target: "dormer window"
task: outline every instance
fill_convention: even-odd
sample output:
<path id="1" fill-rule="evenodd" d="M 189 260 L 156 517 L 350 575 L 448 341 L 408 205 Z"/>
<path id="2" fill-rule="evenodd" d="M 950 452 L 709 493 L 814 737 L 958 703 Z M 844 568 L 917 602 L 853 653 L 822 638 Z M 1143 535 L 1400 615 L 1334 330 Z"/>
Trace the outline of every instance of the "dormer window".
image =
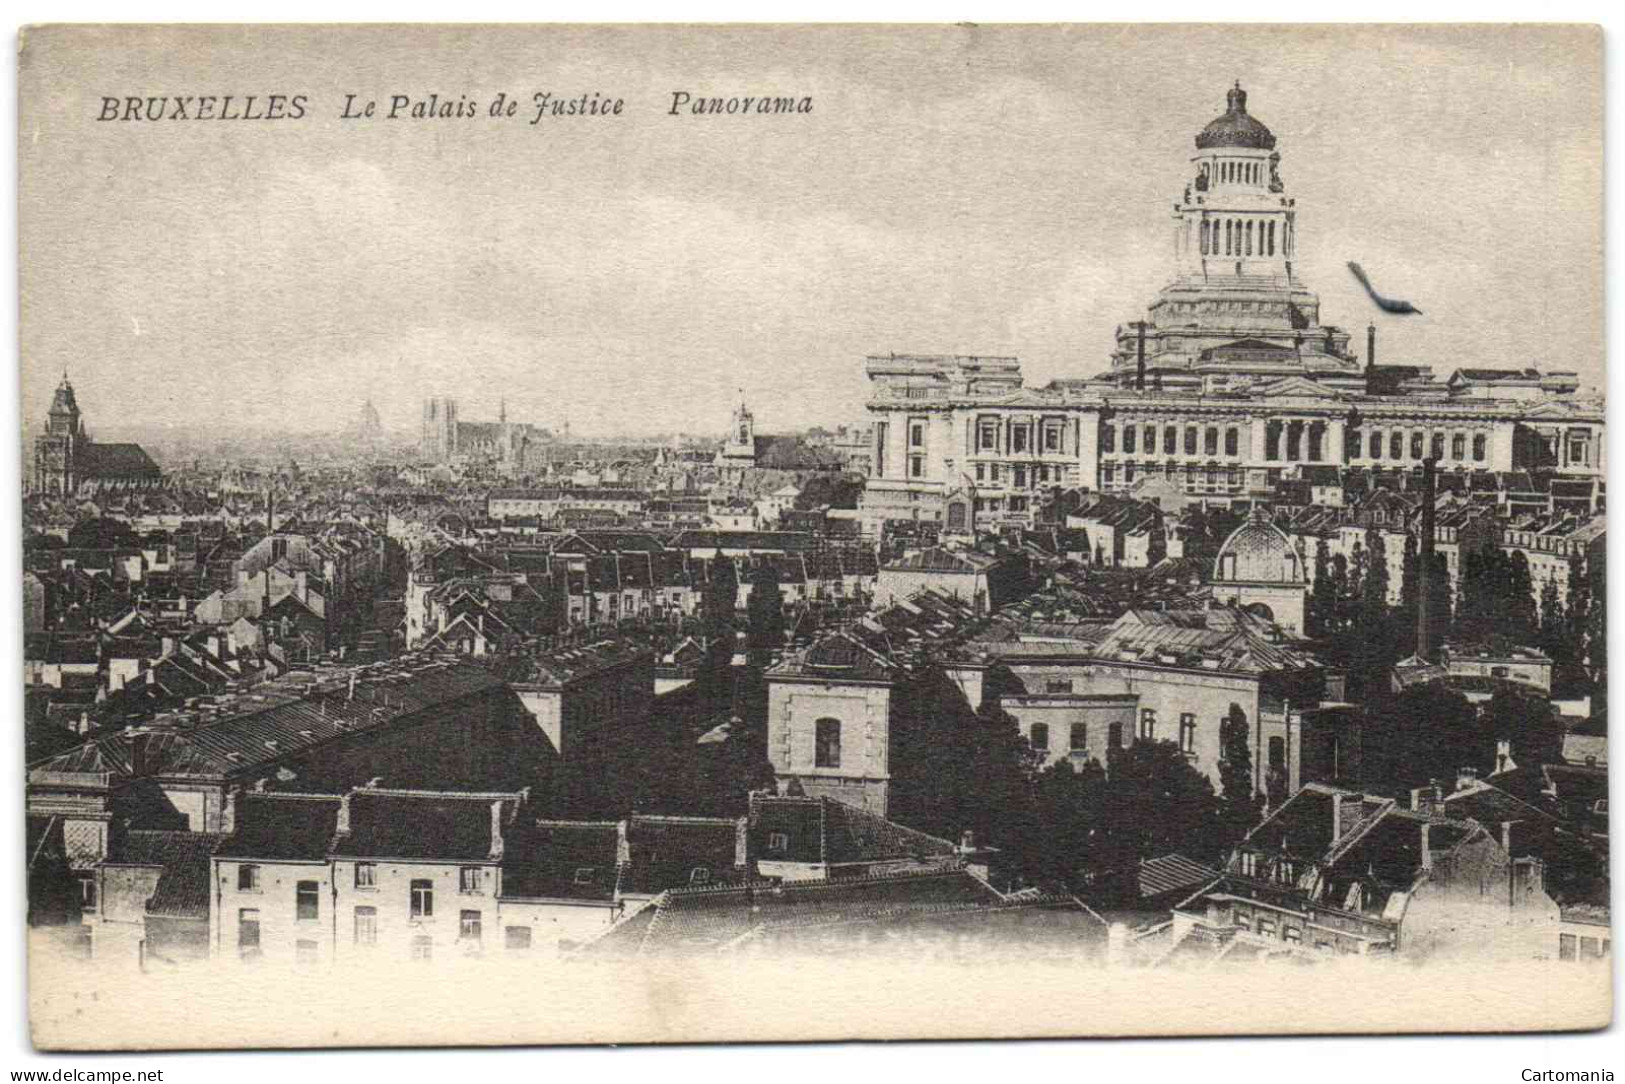
<path id="1" fill-rule="evenodd" d="M 574 879 L 574 884 L 579 885 L 590 885 L 593 880 L 595 872 L 595 867 L 580 867 L 575 870 Z"/>

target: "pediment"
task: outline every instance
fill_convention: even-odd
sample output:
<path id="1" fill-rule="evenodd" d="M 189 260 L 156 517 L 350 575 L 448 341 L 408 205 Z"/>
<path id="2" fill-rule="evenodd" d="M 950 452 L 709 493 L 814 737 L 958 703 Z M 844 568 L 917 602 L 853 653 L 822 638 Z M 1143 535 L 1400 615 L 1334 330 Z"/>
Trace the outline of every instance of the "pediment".
<path id="1" fill-rule="evenodd" d="M 1342 401 L 1345 396 L 1321 383 L 1301 376 L 1293 376 L 1280 379 L 1261 386 L 1255 386 L 1255 393 L 1265 398 L 1306 398 L 1329 401 Z"/>

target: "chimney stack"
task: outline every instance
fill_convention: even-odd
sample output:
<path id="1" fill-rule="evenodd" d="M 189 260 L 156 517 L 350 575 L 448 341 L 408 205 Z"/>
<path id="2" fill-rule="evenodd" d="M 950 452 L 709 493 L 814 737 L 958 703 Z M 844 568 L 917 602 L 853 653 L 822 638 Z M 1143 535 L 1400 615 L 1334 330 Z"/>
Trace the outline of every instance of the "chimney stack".
<path id="1" fill-rule="evenodd" d="M 491 860 L 500 860 L 504 854 L 503 823 L 504 804 L 502 800 L 498 799 L 492 801 L 490 805 L 490 833 L 491 837 L 490 856 Z"/>
<path id="2" fill-rule="evenodd" d="M 1376 330 L 1374 322 L 1368 325 L 1368 335 L 1367 368 L 1368 372 L 1375 367 L 1376 359 Z"/>
<path id="3" fill-rule="evenodd" d="M 1432 647 L 1431 638 L 1431 613 L 1432 573 L 1435 548 L 1435 459 L 1428 457 L 1423 462 L 1423 503 L 1421 531 L 1422 535 L 1418 559 L 1417 582 L 1417 657 L 1426 662 L 1430 659 Z"/>
<path id="4" fill-rule="evenodd" d="M 351 791 L 341 795 L 336 821 L 335 830 L 338 836 L 348 836 L 351 831 Z"/>

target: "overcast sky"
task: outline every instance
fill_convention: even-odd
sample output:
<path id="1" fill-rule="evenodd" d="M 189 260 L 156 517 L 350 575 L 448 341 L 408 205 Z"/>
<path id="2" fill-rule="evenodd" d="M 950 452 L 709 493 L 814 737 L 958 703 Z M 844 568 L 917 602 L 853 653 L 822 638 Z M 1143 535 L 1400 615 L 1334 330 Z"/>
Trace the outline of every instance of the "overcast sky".
<path id="1" fill-rule="evenodd" d="M 1299 202 L 1300 269 L 1329 322 L 1361 330 L 1375 314 L 1385 363 L 1566 368 L 1603 383 L 1601 34 L 1575 30 L 1328 27 L 1288 30 L 1233 25 L 1213 28 L 300 29 L 33 32 L 21 58 L 22 409 L 35 424 L 66 368 L 91 425 L 339 427 L 370 397 L 389 428 L 415 428 L 425 395 L 456 395 L 465 420 L 493 419 L 505 394 L 511 419 L 586 432 L 720 431 L 740 387 L 764 432 L 862 419 L 864 355 L 891 351 L 1016 354 L 1032 384 L 1104 368 L 1115 325 L 1137 318 L 1171 272 L 1171 206 L 1190 177 L 1194 134 L 1222 110 L 1233 79 L 1249 90 L 1249 111 L 1275 131 L 1287 193 Z M 491 98 L 500 91 L 527 103 L 536 91 L 624 98 L 621 118 L 491 119 L 342 122 L 344 95 Z M 273 122 L 98 123 L 102 95 L 227 95 L 307 94 L 306 119 Z M 667 115 L 672 93 L 812 96 L 810 115 L 705 117 Z M 1386 294 L 1412 299 L 1427 315 L 1405 319 L 1378 315 L 1343 267 L 1357 259 Z"/>

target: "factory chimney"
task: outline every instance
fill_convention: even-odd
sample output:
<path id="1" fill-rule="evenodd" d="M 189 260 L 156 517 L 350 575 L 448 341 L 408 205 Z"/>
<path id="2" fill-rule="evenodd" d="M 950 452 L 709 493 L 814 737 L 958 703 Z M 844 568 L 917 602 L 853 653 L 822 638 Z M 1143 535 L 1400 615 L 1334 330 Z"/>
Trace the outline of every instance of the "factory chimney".
<path id="1" fill-rule="evenodd" d="M 1432 571 L 1435 548 L 1435 473 L 1436 459 L 1430 456 L 1423 462 L 1423 503 L 1421 528 L 1422 536 L 1419 551 L 1417 578 L 1417 658 L 1428 661 L 1431 653 L 1431 613 Z"/>

